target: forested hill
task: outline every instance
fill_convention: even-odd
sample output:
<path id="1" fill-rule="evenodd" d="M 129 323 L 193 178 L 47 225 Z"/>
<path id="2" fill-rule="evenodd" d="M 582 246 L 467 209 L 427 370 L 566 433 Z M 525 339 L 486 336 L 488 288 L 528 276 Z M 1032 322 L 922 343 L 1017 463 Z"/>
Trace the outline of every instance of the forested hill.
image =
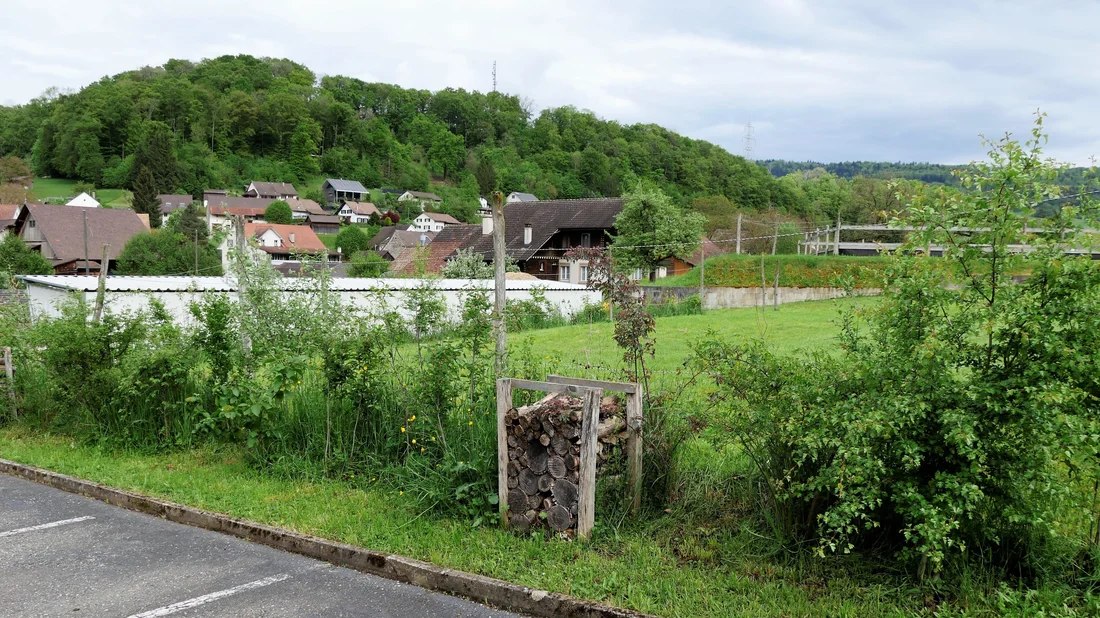
<path id="1" fill-rule="evenodd" d="M 958 183 L 952 172 L 965 168 L 966 164 L 952 165 L 925 163 L 915 163 L 859 161 L 828 163 L 809 161 L 765 160 L 758 162 L 767 168 L 774 177 L 781 177 L 794 172 L 808 171 L 820 168 L 836 176 L 847 179 L 859 177 L 886 179 L 907 179 L 930 183 L 953 185 Z"/>
<path id="2" fill-rule="evenodd" d="M 103 187 L 131 187 L 140 166 L 153 169 L 157 191 L 198 193 L 210 187 L 238 188 L 253 180 L 307 183 L 322 175 L 360 180 L 367 187 L 391 186 L 406 189 L 452 188 L 465 201 L 452 210 L 467 209 L 471 197 L 494 189 L 531 192 L 542 198 L 614 197 L 637 178 L 651 178 L 684 203 L 698 196 L 723 196 L 740 208 L 759 209 L 772 205 L 797 212 L 797 195 L 774 179 L 765 168 L 707 142 L 690 139 L 653 124 L 623 125 L 571 107 L 550 108 L 535 115 L 518 95 L 448 89 L 430 92 L 336 76 L 317 77 L 309 68 L 285 59 L 226 56 L 197 62 L 175 60 L 105 78 L 74 93 L 43 96 L 25 105 L 0 108 L 0 155 L 27 157 L 37 175 L 75 178 Z"/>

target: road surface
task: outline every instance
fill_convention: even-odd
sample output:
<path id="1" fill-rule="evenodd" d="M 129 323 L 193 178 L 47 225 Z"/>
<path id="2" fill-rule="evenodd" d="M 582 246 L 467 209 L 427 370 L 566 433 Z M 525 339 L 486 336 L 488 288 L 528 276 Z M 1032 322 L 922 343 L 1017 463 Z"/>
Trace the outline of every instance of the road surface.
<path id="1" fill-rule="evenodd" d="M 291 617 L 322 616 L 520 618 L 514 614 L 492 609 L 473 602 L 299 556 L 218 533 L 178 524 L 0 473 L 0 616 L 153 618 L 162 616 L 187 617 Z"/>

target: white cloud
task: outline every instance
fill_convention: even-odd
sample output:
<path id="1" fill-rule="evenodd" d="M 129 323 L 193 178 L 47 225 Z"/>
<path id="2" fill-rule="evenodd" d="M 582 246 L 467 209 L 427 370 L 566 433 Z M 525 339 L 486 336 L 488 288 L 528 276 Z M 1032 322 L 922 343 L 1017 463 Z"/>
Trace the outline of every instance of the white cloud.
<path id="1" fill-rule="evenodd" d="M 756 125 L 758 157 L 959 161 L 982 155 L 977 133 L 1023 132 L 1037 106 L 1049 112 L 1053 155 L 1079 162 L 1100 151 L 1100 129 L 1094 128 L 1093 110 L 1100 104 L 1100 39 L 1093 33 L 1100 20 L 1100 4 L 973 2 L 886 3 L 864 0 L 823 3 L 795 0 L 748 4 L 683 0 L 679 2 L 524 2 L 517 0 L 358 2 L 350 0 L 195 1 L 184 4 L 96 0 L 45 0 L 9 7 L 8 23 L 52 23 L 48 37 L 21 33 L 0 39 L 2 100 L 25 101 L 51 86 L 76 88 L 104 76 L 175 57 L 192 59 L 238 53 L 289 57 L 322 74 L 342 74 L 418 88 L 491 89 L 491 62 L 497 60 L 499 89 L 524 95 L 544 107 L 570 104 L 625 123 L 651 122 L 740 151 L 744 123 Z"/>

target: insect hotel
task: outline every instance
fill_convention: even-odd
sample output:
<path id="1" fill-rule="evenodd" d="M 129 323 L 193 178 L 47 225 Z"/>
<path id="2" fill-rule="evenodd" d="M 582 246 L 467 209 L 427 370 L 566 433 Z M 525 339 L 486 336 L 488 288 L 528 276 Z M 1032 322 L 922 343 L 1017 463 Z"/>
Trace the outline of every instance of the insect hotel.
<path id="1" fill-rule="evenodd" d="M 618 446 L 625 453 L 632 509 L 640 507 L 642 459 L 642 390 L 639 384 L 597 381 L 550 376 L 547 382 L 502 378 L 497 381 L 498 483 L 499 508 L 503 525 L 522 532 L 543 526 L 566 536 L 589 539 L 594 522 L 595 490 L 598 469 Z M 529 406 L 513 407 L 513 389 L 547 392 L 548 396 Z M 623 397 L 604 397 L 605 391 L 622 393 Z"/>

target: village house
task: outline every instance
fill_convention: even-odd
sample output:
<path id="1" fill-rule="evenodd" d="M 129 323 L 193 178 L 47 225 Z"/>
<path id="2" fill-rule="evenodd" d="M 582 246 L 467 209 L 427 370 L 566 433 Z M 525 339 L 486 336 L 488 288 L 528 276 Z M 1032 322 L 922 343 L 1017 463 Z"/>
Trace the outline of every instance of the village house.
<path id="1" fill-rule="evenodd" d="M 217 227 L 225 228 L 231 226 L 235 217 L 239 216 L 243 217 L 246 223 L 263 222 L 267 206 L 272 200 L 262 200 L 255 198 L 228 198 L 232 200 L 248 200 L 252 202 L 268 202 L 264 205 L 212 205 L 207 208 L 207 218 L 208 229 L 212 230 Z"/>
<path id="2" fill-rule="evenodd" d="M 14 230 L 15 224 L 22 209 L 22 205 L 18 204 L 0 204 L 0 239 L 3 239 L 6 234 Z"/>
<path id="3" fill-rule="evenodd" d="M 102 205 L 95 199 L 94 195 L 90 195 L 85 192 L 83 192 L 78 195 L 66 203 L 67 206 L 74 206 L 92 208 L 98 208 Z"/>
<path id="4" fill-rule="evenodd" d="M 326 179 L 322 185 L 321 189 L 325 196 L 327 202 L 331 205 L 337 205 L 348 201 L 361 202 L 365 197 L 369 196 L 369 191 L 360 183 L 356 181 L 341 179 Z"/>
<path id="5" fill-rule="evenodd" d="M 347 201 L 337 210 L 337 215 L 346 223 L 354 224 L 369 223 L 371 215 L 376 215 L 380 217 L 382 213 L 379 211 L 375 205 L 369 202 L 361 202 Z"/>
<path id="6" fill-rule="evenodd" d="M 554 200 L 530 202 L 513 202 L 504 208 L 507 255 L 516 261 L 521 271 L 541 279 L 577 283 L 588 283 L 588 262 L 568 260 L 564 254 L 576 247 L 598 247 L 606 245 L 614 229 L 615 218 L 622 210 L 623 202 L 621 198 Z M 421 265 L 429 273 L 439 272 L 447 261 L 460 249 L 473 251 L 491 262 L 493 222 L 492 218 L 484 218 L 481 225 L 448 225 L 438 232 L 429 247 L 428 255 Z"/>
<path id="7" fill-rule="evenodd" d="M 305 220 L 305 225 L 318 234 L 339 234 L 341 223 L 341 217 L 334 215 L 315 215 L 311 214 Z"/>
<path id="8" fill-rule="evenodd" d="M 455 225 L 462 224 L 462 222 L 449 215 L 443 213 L 425 212 L 417 217 L 409 228 L 409 230 L 419 232 L 438 232 L 443 230 L 446 225 Z"/>
<path id="9" fill-rule="evenodd" d="M 531 202 L 538 201 L 538 198 L 534 195 L 530 193 L 516 192 L 512 192 L 507 197 L 505 202 L 509 204 L 519 202 Z"/>
<path id="10" fill-rule="evenodd" d="M 113 261 L 119 257 L 126 243 L 134 236 L 148 231 L 148 227 L 134 211 L 126 209 L 88 208 L 74 208 L 58 205 L 26 204 L 18 215 L 13 232 L 18 234 L 28 246 L 42 254 L 53 266 L 57 274 L 96 274 L 100 271 L 104 245 L 108 246 L 108 259 Z"/>
<path id="11" fill-rule="evenodd" d="M 406 191 L 396 199 L 402 202 L 418 202 L 423 210 L 429 205 L 443 202 L 442 198 L 433 193 L 416 191 Z"/>
<path id="12" fill-rule="evenodd" d="M 283 224 L 255 223 L 245 223 L 245 234 L 247 238 L 254 239 L 258 248 L 271 256 L 272 262 L 311 260 L 340 260 L 339 253 L 330 251 L 308 226 Z"/>
<path id="13" fill-rule="evenodd" d="M 420 232 L 395 226 L 385 226 L 369 240 L 368 246 L 386 259 L 392 261 L 406 249 L 425 246 L 431 244 L 436 234 L 432 232 Z"/>
<path id="14" fill-rule="evenodd" d="M 290 206 L 292 213 L 293 219 L 303 221 L 311 216 L 326 216 L 331 214 L 319 204 L 312 200 L 304 199 L 291 198 L 283 200 Z"/>
<path id="15" fill-rule="evenodd" d="M 189 205 L 193 200 L 192 195 L 182 194 L 161 194 L 156 196 L 161 205 L 161 213 L 164 218 L 172 213 Z"/>
<path id="16" fill-rule="evenodd" d="M 295 188 L 290 183 L 276 182 L 256 182 L 254 181 L 247 186 L 243 194 L 245 197 L 262 198 L 269 198 L 275 200 L 289 200 L 298 198 L 298 194 Z"/>

